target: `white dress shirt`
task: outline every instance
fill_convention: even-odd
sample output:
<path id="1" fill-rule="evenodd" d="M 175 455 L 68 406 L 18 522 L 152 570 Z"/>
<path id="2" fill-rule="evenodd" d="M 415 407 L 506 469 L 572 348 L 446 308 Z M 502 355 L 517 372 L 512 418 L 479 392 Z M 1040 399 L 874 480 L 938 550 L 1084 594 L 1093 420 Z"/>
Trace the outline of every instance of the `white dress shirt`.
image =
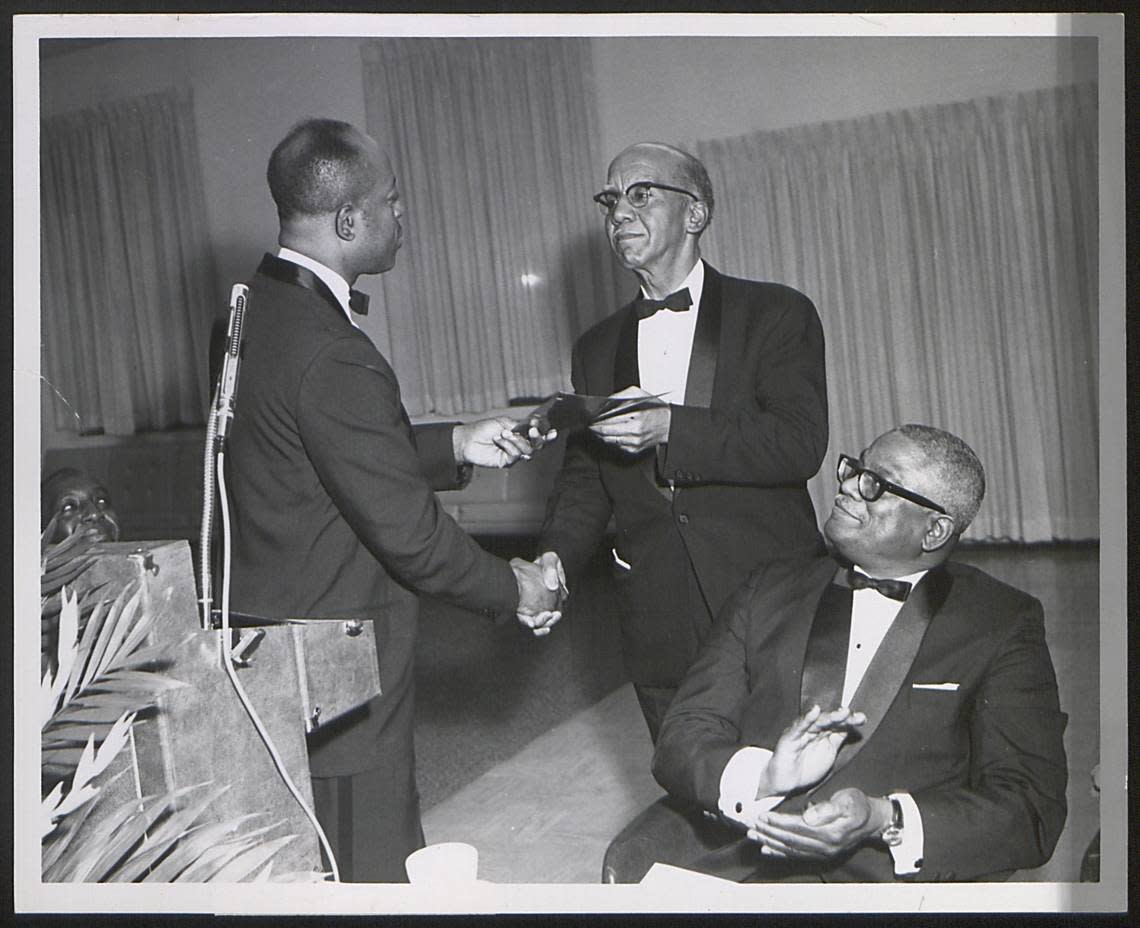
<path id="1" fill-rule="evenodd" d="M 851 622 L 841 706 L 848 706 L 877 650 L 903 604 L 870 588 L 853 591 Z M 720 780 L 719 809 L 726 817 L 748 826 L 759 815 L 769 812 L 785 798 L 780 795 L 757 797 L 758 783 L 772 755 L 770 750 L 749 745 L 737 751 L 726 766 Z M 887 799 L 897 799 L 902 807 L 904 825 L 902 843 L 890 847 L 896 875 L 914 874 L 920 869 L 923 854 L 924 836 L 919 808 L 908 792 L 889 793 Z M 898 578 L 915 586 L 927 571 L 919 572 Z M 866 573 L 856 566 L 857 572 Z"/>
<path id="2" fill-rule="evenodd" d="M 698 260 L 689 274 L 677 289 L 688 288 L 693 305 L 686 311 L 661 310 L 638 322 L 638 361 L 640 385 L 647 393 L 661 396 L 665 402 L 678 405 L 684 402 L 691 351 L 703 288 L 705 274 L 703 260 Z"/>
<path id="3" fill-rule="evenodd" d="M 277 257 L 305 268 L 309 270 L 325 283 L 336 298 L 351 324 L 358 327 L 350 311 L 350 295 L 351 289 L 348 283 L 337 273 L 318 261 L 286 247 L 282 246 L 278 251 Z"/>

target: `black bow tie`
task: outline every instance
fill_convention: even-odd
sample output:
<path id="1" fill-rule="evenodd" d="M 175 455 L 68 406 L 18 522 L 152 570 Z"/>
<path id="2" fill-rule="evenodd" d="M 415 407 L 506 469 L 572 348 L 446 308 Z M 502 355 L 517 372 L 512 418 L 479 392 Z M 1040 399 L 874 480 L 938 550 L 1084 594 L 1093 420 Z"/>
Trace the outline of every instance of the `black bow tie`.
<path id="1" fill-rule="evenodd" d="M 853 569 L 849 569 L 847 573 L 847 580 L 849 585 L 853 590 L 874 589 L 882 595 L 900 602 L 905 602 L 911 589 L 911 583 L 904 581 L 890 579 L 870 577 Z"/>
<path id="2" fill-rule="evenodd" d="M 636 300 L 633 305 L 635 313 L 639 319 L 645 319 L 662 309 L 668 309 L 675 312 L 687 311 L 693 303 L 687 287 L 670 294 L 661 300 L 654 300 L 642 297 Z"/>
<path id="3" fill-rule="evenodd" d="M 355 290 L 350 290 L 350 297 L 349 306 L 352 312 L 361 315 L 366 315 L 368 312 L 369 298 L 368 294 Z"/>

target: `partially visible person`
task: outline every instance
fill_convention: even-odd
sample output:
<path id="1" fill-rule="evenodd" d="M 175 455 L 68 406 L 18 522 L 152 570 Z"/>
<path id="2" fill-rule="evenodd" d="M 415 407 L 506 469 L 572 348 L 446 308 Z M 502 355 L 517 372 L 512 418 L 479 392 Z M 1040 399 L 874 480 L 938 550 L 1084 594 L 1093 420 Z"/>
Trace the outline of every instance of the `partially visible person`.
<path id="1" fill-rule="evenodd" d="M 78 533 L 84 533 L 94 542 L 113 542 L 119 539 L 120 532 L 119 523 L 108 492 L 103 485 L 87 474 L 75 468 L 67 467 L 53 472 L 41 481 L 41 545 L 55 545 Z M 48 670 L 55 672 L 58 641 L 58 611 L 41 609 L 41 674 Z"/>
<path id="2" fill-rule="evenodd" d="M 68 467 L 57 470 L 43 480 L 41 487 L 41 532 L 48 532 L 44 540 L 49 543 L 58 543 L 80 529 L 91 532 L 99 541 L 118 541 L 120 532 L 119 523 L 108 492 L 104 486 L 87 474 L 75 468 Z"/>
<path id="3" fill-rule="evenodd" d="M 714 214 L 714 192 L 705 166 L 690 154 L 667 144 L 645 141 L 626 148 L 611 162 L 604 189 L 595 195 L 607 239 L 620 264 L 632 272 L 641 287 L 638 297 L 582 335 L 572 350 L 572 382 L 576 393 L 661 398 L 662 405 L 609 418 L 569 437 L 564 464 L 552 494 L 536 550 L 551 589 L 568 577 L 571 590 L 613 518 L 617 530 L 612 562 L 625 605 L 621 618 L 623 657 L 653 741 L 673 695 L 724 602 L 758 564 L 781 558 L 809 556 L 824 551 L 806 482 L 818 470 L 827 447 L 828 431 L 823 329 L 811 299 L 788 286 L 725 276 L 702 259 L 700 241 Z"/>
<path id="4" fill-rule="evenodd" d="M 979 509 L 985 486 L 984 471 L 974 452 L 957 437 L 929 426 L 907 425 L 881 435 L 857 458 L 839 456 L 839 491 L 824 529 L 836 557 L 769 565 L 757 570 L 728 603 L 667 714 L 653 762 L 653 774 L 673 798 L 724 821 L 719 844 L 710 849 L 709 832 L 698 816 L 688 850 L 670 809 L 641 823 L 646 830 L 670 828 L 673 863 L 744 881 L 958 881 L 996 879 L 1048 862 L 1066 819 L 1065 713 L 1061 711 L 1040 601 L 971 567 L 951 562 L 950 554 Z"/>

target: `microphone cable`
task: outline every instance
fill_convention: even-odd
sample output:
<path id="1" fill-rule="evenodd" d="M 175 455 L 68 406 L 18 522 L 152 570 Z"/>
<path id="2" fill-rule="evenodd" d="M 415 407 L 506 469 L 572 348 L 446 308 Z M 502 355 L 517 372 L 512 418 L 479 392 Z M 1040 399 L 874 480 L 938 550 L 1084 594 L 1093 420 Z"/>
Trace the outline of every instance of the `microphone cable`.
<path id="1" fill-rule="evenodd" d="M 324 830 L 290 775 L 268 731 L 236 673 L 230 622 L 230 587 L 231 543 L 229 501 L 224 474 L 225 448 L 234 410 L 243 321 L 249 289 L 243 284 L 235 284 L 231 292 L 229 328 L 223 366 L 218 379 L 207 423 L 204 464 L 202 526 L 200 539 L 201 625 L 204 630 L 213 629 L 211 560 L 213 553 L 214 525 L 214 484 L 216 479 L 222 528 L 222 553 L 221 626 L 218 630 L 219 658 L 241 703 L 268 752 L 281 779 L 312 825 L 331 867 L 332 881 L 341 882 L 337 861 Z"/>
<path id="2" fill-rule="evenodd" d="M 247 693 L 237 676 L 233 661 L 229 619 L 230 579 L 230 530 L 229 509 L 224 470 L 225 451 L 218 451 L 216 472 L 220 502 L 223 548 L 220 643 L 223 666 L 240 700 L 267 749 L 282 780 L 316 831 L 323 850 L 331 865 L 333 882 L 340 882 L 340 873 L 332 848 L 321 825 L 294 782 L 268 732 Z"/>

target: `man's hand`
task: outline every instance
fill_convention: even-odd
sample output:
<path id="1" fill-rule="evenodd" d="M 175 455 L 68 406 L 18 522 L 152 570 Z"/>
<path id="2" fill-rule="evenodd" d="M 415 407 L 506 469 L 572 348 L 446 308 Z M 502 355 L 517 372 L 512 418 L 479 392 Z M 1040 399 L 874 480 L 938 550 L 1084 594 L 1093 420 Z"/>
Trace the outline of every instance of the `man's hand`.
<path id="1" fill-rule="evenodd" d="M 471 464 L 493 468 L 509 467 L 520 459 L 529 460 L 533 453 L 558 436 L 556 430 L 540 431 L 537 421 L 531 421 L 525 436 L 513 430 L 519 423 L 507 417 L 494 417 L 455 426 L 452 435 L 453 450 L 457 464 Z"/>
<path id="2" fill-rule="evenodd" d="M 828 801 L 807 808 L 801 816 L 771 812 L 760 815 L 747 836 L 762 845 L 761 852 L 767 855 L 799 859 L 826 860 L 852 848 L 872 836 L 877 835 L 891 822 L 892 813 L 889 799 L 869 797 L 856 787 L 838 790 Z"/>
<path id="3" fill-rule="evenodd" d="M 865 714 L 843 707 L 824 713 L 817 704 L 804 715 L 795 720 L 781 735 L 758 785 L 757 798 L 787 794 L 813 785 L 823 779 L 831 769 L 840 747 L 850 732 L 865 722 Z"/>
<path id="4" fill-rule="evenodd" d="M 544 582 L 542 569 L 536 563 L 514 558 L 509 562 L 518 584 L 519 598 L 517 617 L 520 623 L 531 629 L 536 636 L 546 636 L 561 617 L 558 590 L 550 590 Z"/>
<path id="5" fill-rule="evenodd" d="M 564 568 L 559 555 L 555 552 L 549 551 L 540 554 L 534 561 L 541 568 L 544 584 L 547 589 L 558 593 L 560 606 L 568 598 L 569 594 Z"/>
<path id="6" fill-rule="evenodd" d="M 665 403 L 645 409 L 613 416 L 591 424 L 588 428 L 603 441 L 628 453 L 635 454 L 667 441 L 671 423 L 671 407 Z M 614 394 L 613 398 L 652 398 L 652 395 L 639 387 L 632 386 Z"/>

